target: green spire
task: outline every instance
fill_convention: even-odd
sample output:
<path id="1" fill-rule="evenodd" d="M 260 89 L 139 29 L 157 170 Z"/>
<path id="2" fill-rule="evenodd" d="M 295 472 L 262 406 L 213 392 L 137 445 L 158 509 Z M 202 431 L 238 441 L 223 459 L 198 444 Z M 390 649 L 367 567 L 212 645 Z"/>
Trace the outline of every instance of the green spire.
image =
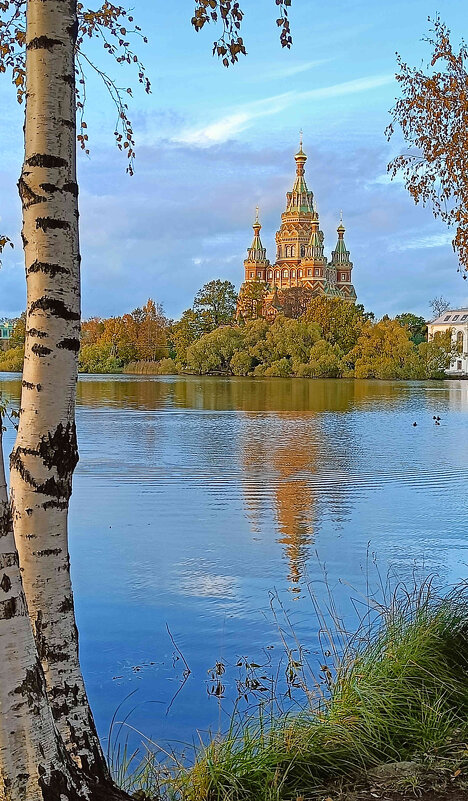
<path id="1" fill-rule="evenodd" d="M 263 247 L 260 236 L 261 225 L 259 221 L 259 208 L 257 205 L 255 220 L 253 226 L 254 235 L 251 247 L 248 250 L 248 261 L 262 262 L 266 261 L 266 249 Z"/>
<path id="2" fill-rule="evenodd" d="M 307 157 L 302 148 L 302 130 L 301 133 L 299 151 L 295 154 L 296 168 L 296 177 L 292 191 L 287 193 L 287 211 L 311 212 L 313 208 L 313 193 L 308 190 L 304 175 Z"/>
<path id="3" fill-rule="evenodd" d="M 324 257 L 323 235 L 319 228 L 319 223 L 317 211 L 314 211 L 314 217 L 312 221 L 312 227 L 311 234 L 307 248 L 307 257 L 311 259 L 323 259 Z"/>
<path id="4" fill-rule="evenodd" d="M 342 212 L 340 215 L 340 222 L 337 229 L 338 239 L 336 247 L 332 254 L 332 264 L 338 267 L 342 265 L 347 265 L 351 262 L 349 258 L 350 254 L 346 247 L 344 239 L 345 228 L 342 219 Z"/>

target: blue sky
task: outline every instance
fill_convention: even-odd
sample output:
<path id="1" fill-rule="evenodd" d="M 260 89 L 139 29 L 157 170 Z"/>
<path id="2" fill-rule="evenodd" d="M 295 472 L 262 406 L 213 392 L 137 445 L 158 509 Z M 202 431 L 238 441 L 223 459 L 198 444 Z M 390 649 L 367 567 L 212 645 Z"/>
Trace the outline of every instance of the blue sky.
<path id="1" fill-rule="evenodd" d="M 137 88 L 130 109 L 137 140 L 136 176 L 125 175 L 125 161 L 113 144 L 115 112 L 101 85 L 91 76 L 88 88 L 88 124 L 92 156 L 79 156 L 81 239 L 83 262 L 83 316 L 115 316 L 144 303 L 149 295 L 163 304 L 167 314 L 175 318 L 190 304 L 199 286 L 215 277 L 225 278 L 240 286 L 256 203 L 260 206 L 263 242 L 274 260 L 274 237 L 293 177 L 299 129 L 303 128 L 307 181 L 316 198 L 328 253 L 334 247 L 340 208 L 347 228 L 346 239 L 354 264 L 354 280 L 359 300 L 379 316 L 411 310 L 429 316 L 429 299 L 442 293 L 457 307 L 468 303 L 468 287 L 457 272 L 457 261 L 450 244 L 451 235 L 427 208 L 415 207 L 401 183 L 387 180 L 386 163 L 404 147 L 398 138 L 387 144 L 384 132 L 397 91 L 395 50 L 414 66 L 429 59 L 429 48 L 422 40 L 428 29 L 427 17 L 439 12 L 457 43 L 466 29 L 467 15 L 464 0 L 370 2 L 293 0 L 290 15 L 294 43 L 290 52 L 280 49 L 274 0 L 244 0 L 244 37 L 249 55 L 227 71 L 210 55 L 216 29 L 209 26 L 196 35 L 189 22 L 194 8 L 191 0 L 135 0 L 133 14 L 150 40 L 139 48 L 154 89 L 149 97 Z M 0 231 L 14 238 L 16 250 L 5 252 L 0 277 L 0 317 L 17 315 L 24 306 L 25 290 L 20 239 L 20 209 L 16 187 L 22 156 L 22 111 L 7 80 L 2 76 L 0 95 Z M 109 65 L 122 85 L 135 85 L 131 69 Z M 91 55 L 104 66 L 108 57 L 93 48 Z"/>

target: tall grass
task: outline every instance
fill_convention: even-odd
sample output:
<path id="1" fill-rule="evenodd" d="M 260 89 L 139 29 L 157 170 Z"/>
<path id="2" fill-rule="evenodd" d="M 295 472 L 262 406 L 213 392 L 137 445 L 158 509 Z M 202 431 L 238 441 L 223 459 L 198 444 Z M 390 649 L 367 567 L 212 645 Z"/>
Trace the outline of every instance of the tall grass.
<path id="1" fill-rule="evenodd" d="M 131 362 L 125 366 L 124 373 L 128 374 L 145 375 L 174 375 L 178 373 L 178 369 L 175 361 L 171 358 L 164 358 L 158 361 L 147 361 L 143 360 Z"/>
<path id="2" fill-rule="evenodd" d="M 444 597 L 439 597 L 428 582 L 420 591 L 395 592 L 391 605 L 365 617 L 364 627 L 342 647 L 332 670 L 326 669 L 329 692 L 322 694 L 307 692 L 310 701 L 302 710 L 275 715 L 261 706 L 253 717 L 233 715 L 230 728 L 224 737 L 213 740 L 199 751 L 193 765 L 186 768 L 172 758 L 173 771 L 159 776 L 152 786 L 146 772 L 144 788 L 148 798 L 164 791 L 166 797 L 194 801 L 284 801 L 300 797 L 315 798 L 338 779 L 353 780 L 377 764 L 411 759 L 454 758 L 465 751 L 468 738 L 468 586 L 464 583 Z M 153 773 L 160 757 L 149 749 L 148 753 Z"/>

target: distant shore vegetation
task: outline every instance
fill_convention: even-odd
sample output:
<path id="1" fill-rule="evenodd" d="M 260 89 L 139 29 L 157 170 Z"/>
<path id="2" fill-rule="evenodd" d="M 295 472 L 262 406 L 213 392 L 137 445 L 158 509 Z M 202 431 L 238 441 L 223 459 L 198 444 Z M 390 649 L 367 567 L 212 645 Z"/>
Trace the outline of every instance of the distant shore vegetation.
<path id="1" fill-rule="evenodd" d="M 302 290 L 297 288 L 279 293 L 280 310 L 274 319 L 236 317 L 237 294 L 232 283 L 218 279 L 208 283 L 198 292 L 190 309 L 185 310 L 178 321 L 169 320 L 164 313 L 163 307 L 151 299 L 142 307 L 120 317 L 88 319 L 82 323 L 79 369 L 82 373 L 164 375 L 183 373 L 262 377 L 410 379 L 442 379 L 455 355 L 449 331 L 430 342 L 426 341 L 426 320 L 408 312 L 391 319 L 386 315 L 379 321 L 361 305 L 355 305 L 338 298 L 317 297 L 304 299 L 295 296 Z M 0 353 L 0 371 L 21 372 L 24 355 L 25 315 L 16 321 L 9 350 Z"/>

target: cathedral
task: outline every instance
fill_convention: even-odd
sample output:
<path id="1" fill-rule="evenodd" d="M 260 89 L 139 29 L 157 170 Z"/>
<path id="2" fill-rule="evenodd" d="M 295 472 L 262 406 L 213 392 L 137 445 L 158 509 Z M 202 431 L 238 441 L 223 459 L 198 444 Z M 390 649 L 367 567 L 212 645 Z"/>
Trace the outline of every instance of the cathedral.
<path id="1" fill-rule="evenodd" d="M 329 262 L 324 254 L 324 235 L 320 228 L 319 219 L 313 193 L 308 190 L 304 175 L 307 157 L 302 148 L 302 137 L 299 149 L 295 156 L 296 166 L 296 176 L 292 191 L 287 193 L 287 202 L 280 228 L 276 234 L 276 262 L 272 265 L 267 258 L 260 236 L 261 225 L 258 216 L 258 207 L 255 221 L 253 225 L 254 237 L 245 262 L 245 279 L 240 292 L 240 302 L 253 291 L 252 283 L 267 285 L 260 314 L 271 317 L 282 310 L 279 292 L 296 287 L 303 287 L 309 290 L 313 296 L 337 297 L 355 303 L 356 294 L 352 281 L 352 264 L 344 239 L 345 230 L 341 218 L 337 229 L 338 239 Z"/>

